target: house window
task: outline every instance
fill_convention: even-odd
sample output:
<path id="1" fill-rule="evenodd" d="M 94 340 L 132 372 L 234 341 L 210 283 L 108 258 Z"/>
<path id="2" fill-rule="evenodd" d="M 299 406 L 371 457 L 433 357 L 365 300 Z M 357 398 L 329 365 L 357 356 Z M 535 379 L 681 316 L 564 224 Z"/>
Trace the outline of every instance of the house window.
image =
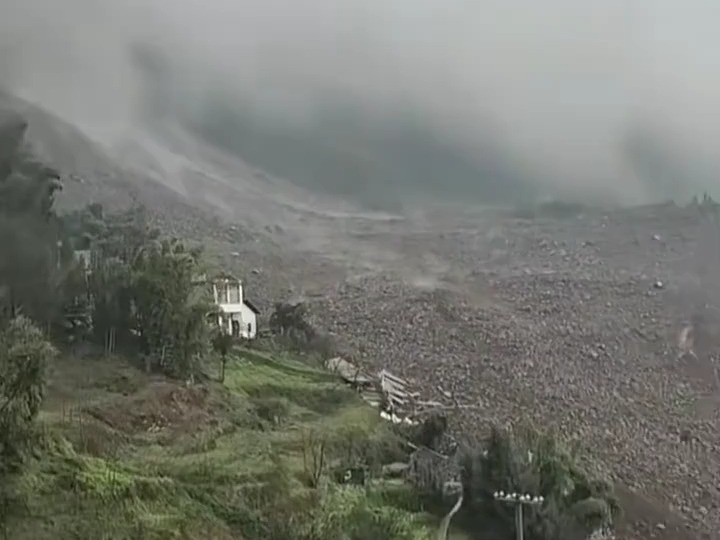
<path id="1" fill-rule="evenodd" d="M 251 334 L 252 332 L 252 323 L 248 323 L 247 326 L 247 330 L 248 334 Z"/>
<path id="2" fill-rule="evenodd" d="M 229 294 L 229 303 L 233 303 L 236 304 L 240 303 L 240 284 L 232 284 L 228 286 Z"/>
<path id="3" fill-rule="evenodd" d="M 226 303 L 227 301 L 227 287 L 225 284 L 221 283 L 217 285 L 218 301 L 218 303 Z"/>

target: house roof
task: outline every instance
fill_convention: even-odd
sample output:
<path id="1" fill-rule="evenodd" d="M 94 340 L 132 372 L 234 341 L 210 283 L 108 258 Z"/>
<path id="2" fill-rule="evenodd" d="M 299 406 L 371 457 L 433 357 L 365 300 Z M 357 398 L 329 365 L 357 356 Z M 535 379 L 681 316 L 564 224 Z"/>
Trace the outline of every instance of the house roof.
<path id="1" fill-rule="evenodd" d="M 214 282 L 219 281 L 231 281 L 239 283 L 242 283 L 242 280 L 235 276 L 227 272 L 221 272 L 212 276 L 214 277 L 210 280 Z"/>
<path id="2" fill-rule="evenodd" d="M 247 299 L 243 299 L 243 303 L 252 311 L 257 315 L 261 314 L 260 313 L 259 309 L 251 302 Z"/>

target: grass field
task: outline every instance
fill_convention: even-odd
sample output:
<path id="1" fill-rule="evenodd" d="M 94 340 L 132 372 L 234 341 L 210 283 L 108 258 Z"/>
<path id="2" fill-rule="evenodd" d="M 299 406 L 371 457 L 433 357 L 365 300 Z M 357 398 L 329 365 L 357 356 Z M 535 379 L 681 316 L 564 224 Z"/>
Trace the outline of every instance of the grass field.
<path id="1" fill-rule="evenodd" d="M 40 420 L 43 444 L 20 483 L 22 516 L 12 522 L 8 537 L 14 540 L 102 539 L 266 539 L 270 514 L 316 503 L 322 489 L 314 489 L 313 451 L 328 448 L 325 469 L 330 477 L 333 467 L 350 465 L 358 451 L 374 453 L 378 463 L 390 461 L 401 451 L 401 443 L 374 411 L 331 375 L 288 357 L 238 349 L 228 362 L 225 384 L 210 382 L 189 386 L 157 376 L 149 376 L 120 358 L 61 359 L 53 370 L 47 399 Z M 362 492 L 380 507 L 391 505 L 395 512 L 408 512 L 408 519 L 428 519 L 403 485 L 384 486 Z"/>

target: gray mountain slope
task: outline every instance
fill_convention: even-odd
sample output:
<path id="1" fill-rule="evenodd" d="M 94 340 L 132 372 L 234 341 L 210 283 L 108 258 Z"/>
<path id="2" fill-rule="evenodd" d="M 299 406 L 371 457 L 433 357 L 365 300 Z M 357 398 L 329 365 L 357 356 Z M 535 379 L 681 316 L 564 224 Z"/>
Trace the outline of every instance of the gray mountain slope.
<path id="1" fill-rule="evenodd" d="M 161 214 L 183 214 L 184 218 L 201 215 L 210 220 L 221 219 L 259 230 L 274 228 L 290 229 L 306 216 L 324 212 L 352 212 L 350 207 L 306 192 L 288 183 L 273 178 L 247 165 L 238 158 L 226 154 L 198 140 L 178 127 L 169 124 L 158 126 L 152 132 L 139 130 L 120 143 L 107 147 L 91 139 L 72 124 L 35 105 L 4 91 L 0 91 L 0 113 L 21 116 L 28 124 L 26 142 L 38 157 L 61 173 L 65 187 L 57 202 L 61 209 L 73 209 L 95 201 L 113 209 L 119 209 L 140 203 Z"/>
<path id="2" fill-rule="evenodd" d="M 28 124 L 26 142 L 37 157 L 60 172 L 64 180 L 64 189 L 59 201 L 62 208 L 71 208 L 84 205 L 89 202 L 99 202 L 116 207 L 127 207 L 137 196 L 137 185 L 143 182 L 127 174 L 96 144 L 91 141 L 72 125 L 32 104 L 0 90 L 0 114 L 19 116 Z"/>
<path id="3" fill-rule="evenodd" d="M 337 227 L 340 221 L 382 222 L 395 219 L 392 215 L 364 213 L 340 200 L 316 195 L 252 168 L 239 159 L 205 144 L 171 123 L 155 125 L 153 130 L 139 130 L 119 144 L 108 147 L 90 138 L 75 126 L 38 106 L 6 92 L 0 92 L 0 116 L 11 114 L 28 122 L 26 142 L 36 156 L 62 174 L 63 188 L 56 202 L 60 211 L 80 208 L 89 203 L 100 203 L 109 210 L 120 210 L 139 204 L 147 208 L 154 222 L 170 233 L 202 243 L 223 267 L 247 277 L 262 272 L 255 280 L 255 287 L 268 287 L 275 292 L 261 296 L 271 298 L 292 289 L 292 282 L 327 282 L 325 271 L 333 275 L 370 248 L 350 244 L 345 227 Z M 307 274 L 308 258 L 315 270 Z M 389 256 L 383 253 L 373 257 L 382 260 Z M 305 278 L 292 280 L 296 271 Z M 267 272 L 271 267 L 284 272 Z"/>

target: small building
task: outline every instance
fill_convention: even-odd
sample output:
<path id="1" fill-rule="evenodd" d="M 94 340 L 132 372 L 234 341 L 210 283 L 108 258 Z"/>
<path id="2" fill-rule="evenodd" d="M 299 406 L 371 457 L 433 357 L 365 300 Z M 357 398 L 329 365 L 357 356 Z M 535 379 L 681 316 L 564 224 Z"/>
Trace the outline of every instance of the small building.
<path id="1" fill-rule="evenodd" d="M 252 340 L 257 334 L 257 320 L 258 310 L 245 296 L 241 279 L 224 273 L 211 281 L 214 301 L 221 313 L 218 317 L 218 324 L 233 336 Z"/>
<path id="2" fill-rule="evenodd" d="M 74 250 L 74 257 L 77 262 L 86 276 L 92 272 L 92 251 L 89 249 L 85 250 Z"/>

